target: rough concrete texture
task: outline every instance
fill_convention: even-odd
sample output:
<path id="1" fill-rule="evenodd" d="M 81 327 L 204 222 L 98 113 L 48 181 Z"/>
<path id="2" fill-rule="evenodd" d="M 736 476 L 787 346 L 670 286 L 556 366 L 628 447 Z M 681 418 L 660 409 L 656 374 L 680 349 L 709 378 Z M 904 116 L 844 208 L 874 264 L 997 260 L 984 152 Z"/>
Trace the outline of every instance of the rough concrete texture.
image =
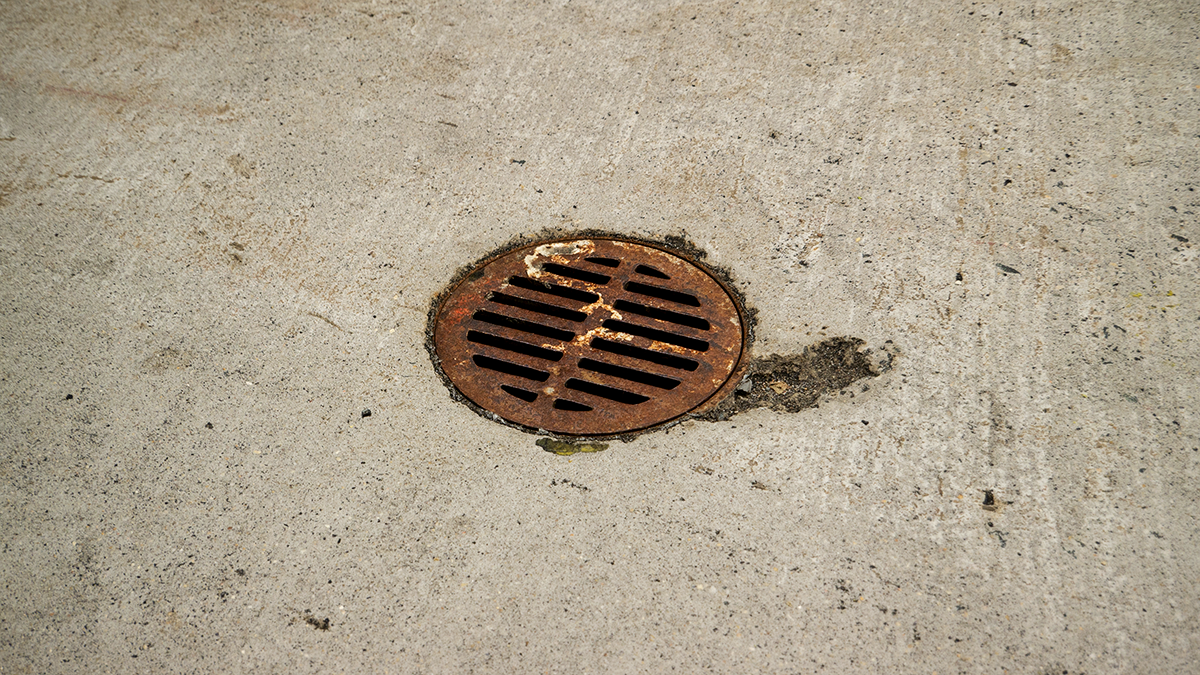
<path id="1" fill-rule="evenodd" d="M 497 3 L 137 2 L 7 2 L 0 10 L 0 397 L 2 518 L 0 660 L 3 672 L 695 672 L 1182 673 L 1200 659 L 1197 279 L 1200 27 L 1195 3 L 1092 2 L 986 3 Z M 892 370 L 798 413 L 751 410 L 723 422 L 693 421 L 594 453 L 560 456 L 450 400 L 422 345 L 427 305 L 460 266 L 515 237 L 547 228 L 598 228 L 647 237 L 685 234 L 730 273 L 758 314 L 756 355 L 796 353 L 831 336 L 895 345 Z"/>

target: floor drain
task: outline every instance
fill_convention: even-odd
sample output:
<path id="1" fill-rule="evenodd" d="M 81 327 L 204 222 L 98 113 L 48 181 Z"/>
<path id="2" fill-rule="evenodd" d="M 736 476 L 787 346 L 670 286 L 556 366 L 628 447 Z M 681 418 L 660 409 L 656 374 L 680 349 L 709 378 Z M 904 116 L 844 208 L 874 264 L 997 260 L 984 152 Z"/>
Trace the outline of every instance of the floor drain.
<path id="1" fill-rule="evenodd" d="M 447 379 L 469 402 L 518 426 L 569 436 L 610 436 L 648 429 L 717 403 L 735 386 L 743 366 L 746 324 L 740 304 L 712 274 L 678 255 L 647 244 L 613 239 L 594 238 L 533 244 L 482 262 L 443 297 L 434 313 L 433 350 Z"/>

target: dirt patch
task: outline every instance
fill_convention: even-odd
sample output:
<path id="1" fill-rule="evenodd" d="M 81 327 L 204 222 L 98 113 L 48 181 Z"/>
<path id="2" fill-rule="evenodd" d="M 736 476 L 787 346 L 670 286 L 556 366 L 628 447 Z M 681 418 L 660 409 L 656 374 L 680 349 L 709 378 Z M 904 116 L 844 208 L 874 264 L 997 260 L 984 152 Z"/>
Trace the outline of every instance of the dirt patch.
<path id="1" fill-rule="evenodd" d="M 828 393 L 840 391 L 865 378 L 877 376 L 890 369 L 893 357 L 890 340 L 880 349 L 860 350 L 866 342 L 856 337 L 835 337 L 806 348 L 798 355 L 771 355 L 752 359 L 740 386 L 736 389 L 734 394 L 698 418 L 713 421 L 724 420 L 735 414 L 751 409 L 765 407 L 775 411 L 792 413 L 817 406 L 819 399 Z"/>
<path id="2" fill-rule="evenodd" d="M 189 352 L 171 347 L 167 347 L 157 351 L 142 361 L 142 371 L 151 375 L 163 375 L 170 371 L 188 368 L 192 363 L 193 358 Z"/>
<path id="3" fill-rule="evenodd" d="M 583 442 L 575 443 L 562 441 L 547 437 L 536 440 L 537 445 L 546 451 L 558 455 L 570 455 L 580 453 L 600 452 L 608 449 L 608 444 L 604 443 L 589 443 Z"/>
<path id="4" fill-rule="evenodd" d="M 251 178 L 254 174 L 256 170 L 256 164 L 249 161 L 240 154 L 234 154 L 227 159 L 227 162 L 236 174 L 246 179 Z"/>

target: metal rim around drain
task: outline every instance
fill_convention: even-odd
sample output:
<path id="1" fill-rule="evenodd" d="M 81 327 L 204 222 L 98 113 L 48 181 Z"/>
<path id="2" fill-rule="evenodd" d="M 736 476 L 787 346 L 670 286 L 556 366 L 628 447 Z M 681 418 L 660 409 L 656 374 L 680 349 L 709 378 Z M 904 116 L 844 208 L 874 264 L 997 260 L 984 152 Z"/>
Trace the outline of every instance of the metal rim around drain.
<path id="1" fill-rule="evenodd" d="M 742 306 L 719 279 L 695 263 L 659 247 L 634 241 L 596 237 L 543 242 L 522 247 L 480 263 L 442 297 L 433 314 L 432 349 L 444 377 L 472 404 L 512 424 L 532 430 L 566 436 L 605 437 L 647 430 L 716 404 L 735 387 L 744 365 L 748 327 Z"/>

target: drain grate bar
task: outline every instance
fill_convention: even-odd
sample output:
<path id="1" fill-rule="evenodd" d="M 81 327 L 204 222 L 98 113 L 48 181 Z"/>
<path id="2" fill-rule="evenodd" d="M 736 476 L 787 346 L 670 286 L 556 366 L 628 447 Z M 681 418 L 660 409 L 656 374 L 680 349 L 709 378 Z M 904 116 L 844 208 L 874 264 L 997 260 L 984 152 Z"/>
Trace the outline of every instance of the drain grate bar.
<path id="1" fill-rule="evenodd" d="M 542 267 L 545 271 L 562 277 L 569 278 L 601 286 L 607 285 L 611 280 L 610 276 L 589 271 L 582 269 L 567 267 L 559 264 L 551 263 L 547 263 Z"/>
<path id="2" fill-rule="evenodd" d="M 573 340 L 575 336 L 573 332 L 549 326 L 483 310 L 478 310 L 470 317 L 475 321 L 520 332 L 566 342 Z"/>
<path id="3" fill-rule="evenodd" d="M 658 286 L 629 281 L 624 284 L 624 289 L 632 293 L 664 300 L 686 306 L 699 307 L 700 303 L 698 298 L 694 295 Z"/>
<path id="4" fill-rule="evenodd" d="M 672 390 L 680 384 L 680 380 L 675 379 L 640 370 L 582 357 L 578 362 L 578 366 L 583 369 L 666 390 Z"/>
<path id="5" fill-rule="evenodd" d="M 479 367 L 539 382 L 545 382 L 549 377 L 550 373 L 507 361 L 478 354 L 472 357 L 472 361 Z"/>
<path id="6" fill-rule="evenodd" d="M 476 331 L 468 331 L 467 340 L 477 344 L 490 346 L 500 349 L 554 362 L 559 361 L 563 355 L 561 351 L 553 350 L 487 333 Z"/>
<path id="7" fill-rule="evenodd" d="M 702 352 L 708 351 L 708 342 L 640 325 L 617 320 L 605 320 L 602 325 L 610 330 L 659 342 L 676 345 L 690 350 Z"/>
<path id="8" fill-rule="evenodd" d="M 604 351 L 680 370 L 695 371 L 699 366 L 698 362 L 687 358 L 630 345 L 601 338 L 594 338 L 591 343 L 592 347 Z"/>
<path id="9" fill-rule="evenodd" d="M 615 268 L 620 266 L 620 260 L 611 258 L 595 257 L 588 257 L 584 259 L 586 262 L 611 268 Z"/>
<path id="10" fill-rule="evenodd" d="M 595 409 L 591 406 L 567 399 L 558 398 L 553 403 L 553 408 L 564 411 L 579 412 L 589 412 Z"/>
<path id="11" fill-rule="evenodd" d="M 552 305 L 500 292 L 492 292 L 487 299 L 491 302 L 521 309 L 537 314 L 559 318 L 578 323 L 583 321 L 588 317 L 585 313 L 556 305 Z"/>
<path id="12" fill-rule="evenodd" d="M 566 380 L 565 386 L 569 389 L 627 405 L 635 405 L 648 401 L 649 397 L 638 394 L 614 387 L 611 387 L 588 381 L 575 378 Z"/>
<path id="13" fill-rule="evenodd" d="M 600 296 L 595 293 L 550 283 L 533 280 L 526 277 L 515 276 L 509 278 L 508 283 L 512 286 L 570 300 L 574 300 L 586 304 L 590 304 L 599 300 Z"/>
<path id="14" fill-rule="evenodd" d="M 635 269 L 635 273 L 645 276 L 647 276 L 666 280 L 671 278 L 662 271 L 650 266 L 642 264 L 637 266 Z"/>
<path id="15" fill-rule="evenodd" d="M 613 304 L 614 309 L 661 321 L 699 330 L 706 331 L 712 329 L 709 321 L 700 317 L 644 305 L 618 298 Z"/>
<path id="16" fill-rule="evenodd" d="M 501 385 L 500 389 L 528 403 L 532 403 L 538 398 L 538 394 L 535 392 L 509 385 Z"/>

